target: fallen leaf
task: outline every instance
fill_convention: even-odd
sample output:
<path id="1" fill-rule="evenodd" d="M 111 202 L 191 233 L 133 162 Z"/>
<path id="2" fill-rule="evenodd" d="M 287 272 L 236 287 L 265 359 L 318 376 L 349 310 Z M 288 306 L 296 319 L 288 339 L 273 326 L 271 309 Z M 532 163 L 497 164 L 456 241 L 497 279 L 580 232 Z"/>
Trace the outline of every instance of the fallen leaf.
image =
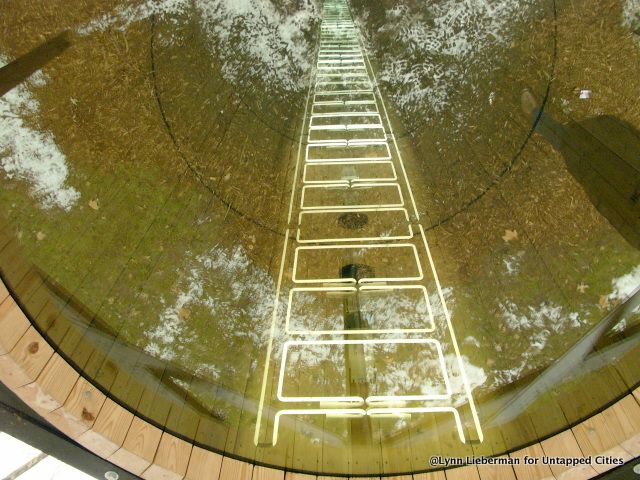
<path id="1" fill-rule="evenodd" d="M 579 291 L 581 293 L 585 293 L 586 291 L 589 287 L 590 286 L 582 282 L 577 286 L 577 291 Z"/>
<path id="2" fill-rule="evenodd" d="M 513 230 L 509 230 L 507 229 L 502 237 L 502 238 L 505 242 L 509 242 L 513 240 L 518 240 L 518 235 L 517 231 Z"/>
<path id="3" fill-rule="evenodd" d="M 90 200 L 88 203 L 89 207 L 93 209 L 93 210 L 97 210 L 99 209 L 98 200 L 96 199 L 94 200 Z"/>
<path id="4" fill-rule="evenodd" d="M 599 304 L 600 308 L 605 309 L 607 309 L 609 306 L 609 299 L 608 295 L 600 295 L 599 300 Z"/>
<path id="5" fill-rule="evenodd" d="M 39 231 L 38 231 L 36 235 L 36 237 L 38 241 L 42 241 L 46 236 L 43 232 Z"/>

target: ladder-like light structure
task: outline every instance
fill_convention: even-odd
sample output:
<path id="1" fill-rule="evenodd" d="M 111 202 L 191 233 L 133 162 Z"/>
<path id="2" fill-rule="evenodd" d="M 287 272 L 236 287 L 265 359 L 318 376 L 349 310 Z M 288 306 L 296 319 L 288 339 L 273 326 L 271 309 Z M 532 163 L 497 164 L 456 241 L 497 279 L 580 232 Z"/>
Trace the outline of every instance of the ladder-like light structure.
<path id="1" fill-rule="evenodd" d="M 284 242 L 254 440 L 256 445 L 266 447 L 277 444 L 282 416 L 324 415 L 329 418 L 406 417 L 425 414 L 450 415 L 452 426 L 461 442 L 482 441 L 483 434 L 445 300 L 398 145 L 366 51 L 346 0 L 329 0 L 323 6 L 315 81 L 310 89 L 300 141 L 288 216 L 288 228 Z M 403 345 L 433 355 L 430 381 L 440 384 L 440 391 L 391 395 L 371 393 L 361 382 L 375 366 L 365 362 L 372 349 Z M 337 381 L 347 385 L 345 395 L 312 395 L 307 392 L 284 393 L 287 374 L 296 368 L 290 361 L 292 348 L 344 348 L 347 378 Z M 409 312 L 404 310 L 392 318 L 377 318 L 375 309 L 365 314 L 352 309 L 365 309 L 377 298 L 391 302 L 399 298 L 415 307 Z M 310 312 L 309 298 L 329 309 L 343 302 L 344 325 L 322 326 L 323 315 Z M 462 381 L 453 384 L 454 377 Z"/>

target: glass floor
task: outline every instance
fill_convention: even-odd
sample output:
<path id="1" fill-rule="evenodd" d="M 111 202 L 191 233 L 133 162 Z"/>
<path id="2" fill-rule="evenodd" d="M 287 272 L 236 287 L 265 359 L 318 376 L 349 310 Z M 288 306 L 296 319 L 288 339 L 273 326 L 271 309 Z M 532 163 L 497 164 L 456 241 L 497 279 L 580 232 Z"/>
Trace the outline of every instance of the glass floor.
<path id="1" fill-rule="evenodd" d="M 640 272 L 640 4 L 637 0 L 368 1 L 364 0 L 50 0 L 35 7 L 28 2 L 9 1 L 0 20 L 0 274 L 41 334 L 79 371 L 113 400 L 159 428 L 207 449 L 270 466 L 316 473 L 378 475 L 430 470 L 429 456 L 500 455 L 561 432 L 621 398 L 639 384 Z"/>

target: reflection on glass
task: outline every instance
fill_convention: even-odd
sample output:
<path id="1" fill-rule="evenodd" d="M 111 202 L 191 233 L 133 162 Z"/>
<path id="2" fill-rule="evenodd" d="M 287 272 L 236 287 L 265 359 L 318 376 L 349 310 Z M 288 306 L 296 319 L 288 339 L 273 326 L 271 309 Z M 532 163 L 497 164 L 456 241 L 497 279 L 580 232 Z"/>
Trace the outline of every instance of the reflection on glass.
<path id="1" fill-rule="evenodd" d="M 13 3 L 4 16 L 0 44 L 0 259 L 1 276 L 37 327 L 65 358 L 114 400 L 157 426 L 204 447 L 275 466 L 314 472 L 375 475 L 427 470 L 428 455 L 500 454 L 563 430 L 624 395 L 638 383 L 639 189 L 640 113 L 636 107 L 640 50 L 637 1 L 539 0 L 472 5 L 461 0 L 434 2 L 368 2 L 183 0 L 95 2 L 82 6 L 52 0 L 37 10 Z"/>

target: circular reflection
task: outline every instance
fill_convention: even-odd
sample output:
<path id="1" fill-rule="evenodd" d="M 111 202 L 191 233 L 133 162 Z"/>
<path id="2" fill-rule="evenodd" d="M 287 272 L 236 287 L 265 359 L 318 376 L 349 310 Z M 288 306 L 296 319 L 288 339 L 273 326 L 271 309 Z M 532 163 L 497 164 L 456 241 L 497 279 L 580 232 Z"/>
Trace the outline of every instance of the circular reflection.
<path id="1" fill-rule="evenodd" d="M 148 2 L 133 0 L 80 6 L 51 1 L 37 11 L 15 4 L 6 17 L 1 41 L 0 154 L 0 266 L 2 277 L 49 342 L 109 397 L 158 427 L 206 448 L 278 467 L 312 472 L 375 475 L 427 470 L 429 454 L 465 455 L 471 443 L 476 455 L 508 452 L 570 427 L 637 386 L 638 287 L 640 283 L 639 218 L 637 72 L 640 56 L 634 1 L 497 1 L 483 6 L 457 0 L 389 3 L 354 0 L 348 4 L 365 49 L 333 44 L 321 51 L 323 6 L 319 2 L 278 0 L 254 3 L 214 0 Z M 483 442 L 474 421 L 474 408 L 483 434 Z M 303 413 L 289 415 L 295 404 Z"/>

